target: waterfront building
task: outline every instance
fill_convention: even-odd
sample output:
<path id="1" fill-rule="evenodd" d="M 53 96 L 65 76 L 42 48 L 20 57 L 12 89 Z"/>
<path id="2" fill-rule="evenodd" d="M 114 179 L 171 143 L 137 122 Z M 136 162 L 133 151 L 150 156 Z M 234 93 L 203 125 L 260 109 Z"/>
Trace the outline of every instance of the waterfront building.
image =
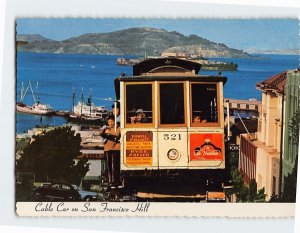
<path id="1" fill-rule="evenodd" d="M 241 135 L 239 159 L 239 169 L 245 180 L 245 182 L 249 184 L 252 179 L 256 180 L 258 189 L 264 188 L 268 200 L 273 194 L 278 195 L 280 186 L 279 184 L 280 176 L 280 156 L 282 147 L 281 144 L 282 137 L 281 137 L 283 124 L 282 109 L 284 97 L 283 93 L 286 85 L 287 72 L 282 72 L 262 82 L 257 83 L 256 86 L 258 90 L 262 91 L 262 103 L 259 110 L 258 129 L 255 134 L 245 134 Z"/>
<path id="2" fill-rule="evenodd" d="M 292 173 L 296 162 L 296 158 L 298 157 L 299 139 L 299 134 L 300 112 L 299 108 L 300 104 L 300 69 L 288 72 L 287 75 L 286 92 L 285 96 L 286 100 L 284 116 L 284 129 L 283 150 L 282 163 L 283 167 L 282 172 L 282 191 L 284 190 L 285 182 L 285 178 Z"/>
<path id="3" fill-rule="evenodd" d="M 183 53 L 169 52 L 163 52 L 161 55 L 161 57 L 166 57 L 181 58 L 187 58 L 187 54 Z"/>

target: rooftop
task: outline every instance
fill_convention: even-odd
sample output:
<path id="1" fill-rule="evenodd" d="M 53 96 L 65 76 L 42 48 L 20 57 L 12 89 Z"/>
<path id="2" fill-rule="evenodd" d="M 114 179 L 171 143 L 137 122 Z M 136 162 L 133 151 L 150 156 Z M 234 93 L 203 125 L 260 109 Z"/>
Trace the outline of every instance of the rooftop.
<path id="1" fill-rule="evenodd" d="M 287 73 L 287 71 L 283 71 L 285 72 L 280 73 L 265 80 L 256 84 L 256 88 L 259 90 L 265 91 L 270 90 L 276 91 L 277 93 L 282 94 L 286 85 Z"/>
<path id="2" fill-rule="evenodd" d="M 133 75 L 136 76 L 142 75 L 143 73 L 147 73 L 156 69 L 160 67 L 168 66 L 181 68 L 187 71 L 192 71 L 196 74 L 198 73 L 201 67 L 201 65 L 197 63 L 191 61 L 173 58 L 159 58 L 155 59 L 148 59 L 141 62 L 133 66 Z"/>
<path id="3" fill-rule="evenodd" d="M 243 121 L 246 127 L 249 132 L 249 133 L 253 133 L 257 132 L 258 123 L 258 119 L 243 119 Z M 231 127 L 232 130 L 234 127 L 239 134 L 243 134 L 247 133 L 247 132 L 245 128 L 240 119 L 235 119 L 235 122 Z"/>
<path id="4" fill-rule="evenodd" d="M 247 134 L 243 134 L 240 136 L 244 138 L 254 146 L 257 148 L 261 149 L 267 153 L 270 156 L 278 159 L 280 155 L 280 152 L 275 148 L 271 146 L 268 146 L 264 143 L 258 139 L 252 138 L 250 140 Z"/>

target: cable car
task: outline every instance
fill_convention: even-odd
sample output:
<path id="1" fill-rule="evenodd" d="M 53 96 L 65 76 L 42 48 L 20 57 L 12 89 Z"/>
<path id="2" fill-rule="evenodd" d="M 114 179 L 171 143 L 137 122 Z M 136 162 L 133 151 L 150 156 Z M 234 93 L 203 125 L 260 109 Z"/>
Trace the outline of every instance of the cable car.
<path id="1" fill-rule="evenodd" d="M 216 183 L 218 187 L 224 182 L 226 162 L 226 157 L 224 135 L 224 122 L 223 87 L 228 78 L 221 76 L 198 75 L 201 65 L 192 61 L 173 58 L 158 58 L 156 59 L 147 59 L 133 66 L 133 77 L 123 75 L 115 79 L 116 98 L 120 101 L 121 153 L 121 173 L 125 181 L 134 180 L 131 184 L 137 186 L 147 179 L 157 182 L 175 181 L 183 184 L 192 183 L 206 185 L 210 182 Z"/>

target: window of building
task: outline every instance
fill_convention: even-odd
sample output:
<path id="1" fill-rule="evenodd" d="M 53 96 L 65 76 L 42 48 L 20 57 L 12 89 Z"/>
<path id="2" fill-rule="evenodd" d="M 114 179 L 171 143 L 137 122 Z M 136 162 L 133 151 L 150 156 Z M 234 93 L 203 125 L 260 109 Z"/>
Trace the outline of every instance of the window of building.
<path id="1" fill-rule="evenodd" d="M 159 84 L 160 106 L 160 125 L 184 125 L 186 121 L 185 120 L 185 108 L 184 104 L 185 100 L 184 93 L 184 83 L 161 83 Z"/>
<path id="2" fill-rule="evenodd" d="M 130 125 L 131 124 L 135 126 L 133 127 L 142 127 L 153 123 L 153 100 L 152 102 L 153 91 L 152 84 L 140 84 L 134 83 L 136 84 L 127 83 L 126 86 L 126 103 L 125 108 L 126 106 L 126 112 L 125 119 L 126 125 Z"/>
<path id="3" fill-rule="evenodd" d="M 262 126 L 262 117 L 260 113 L 260 116 L 258 120 L 258 125 L 257 132 L 261 132 Z"/>
<path id="4" fill-rule="evenodd" d="M 191 86 L 191 118 L 192 126 L 199 126 L 203 125 L 207 126 L 210 125 L 206 123 L 218 123 L 219 121 L 219 113 L 217 88 L 217 84 L 192 83 Z"/>

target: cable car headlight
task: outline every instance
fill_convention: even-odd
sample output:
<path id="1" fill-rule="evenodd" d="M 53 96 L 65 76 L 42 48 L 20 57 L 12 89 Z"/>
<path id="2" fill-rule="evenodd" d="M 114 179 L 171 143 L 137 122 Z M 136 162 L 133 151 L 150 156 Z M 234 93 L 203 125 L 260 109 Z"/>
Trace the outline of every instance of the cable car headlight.
<path id="1" fill-rule="evenodd" d="M 179 159 L 179 152 L 175 149 L 170 149 L 167 154 L 168 158 L 173 161 L 175 161 Z"/>

